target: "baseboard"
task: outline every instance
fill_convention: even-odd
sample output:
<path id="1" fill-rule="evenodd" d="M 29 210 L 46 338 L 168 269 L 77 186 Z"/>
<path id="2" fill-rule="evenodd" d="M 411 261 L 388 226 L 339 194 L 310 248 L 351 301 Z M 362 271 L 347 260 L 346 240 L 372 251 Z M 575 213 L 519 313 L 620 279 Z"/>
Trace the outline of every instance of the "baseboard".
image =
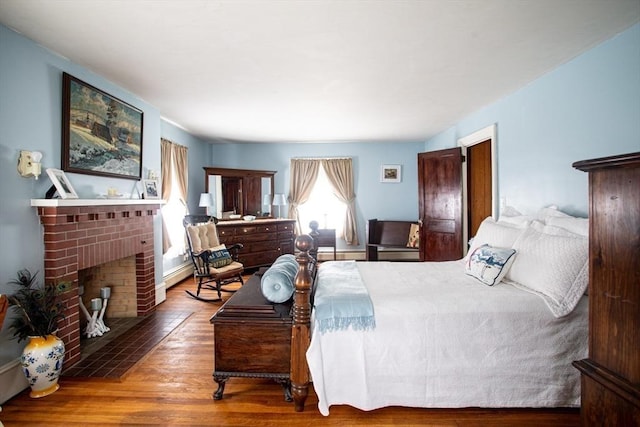
<path id="1" fill-rule="evenodd" d="M 163 277 L 163 281 L 165 284 L 166 290 L 188 277 L 193 276 L 193 266 L 190 262 L 188 263 L 184 263 L 168 271 Z"/>
<path id="2" fill-rule="evenodd" d="M 156 284 L 155 289 L 155 305 L 157 305 L 165 301 L 166 299 L 166 284 L 164 281 L 159 284 Z"/>
<path id="3" fill-rule="evenodd" d="M 30 386 L 26 379 L 22 370 L 20 357 L 19 357 L 1 366 L 0 367 L 0 384 L 3 384 L 0 388 L 0 405 Z"/>

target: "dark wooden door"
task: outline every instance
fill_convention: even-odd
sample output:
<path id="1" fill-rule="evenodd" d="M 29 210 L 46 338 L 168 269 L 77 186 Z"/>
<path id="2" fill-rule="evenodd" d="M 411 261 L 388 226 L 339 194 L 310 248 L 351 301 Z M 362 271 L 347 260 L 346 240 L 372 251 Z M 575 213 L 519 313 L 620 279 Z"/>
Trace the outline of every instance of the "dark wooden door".
<path id="1" fill-rule="evenodd" d="M 443 261 L 461 259 L 463 250 L 462 241 L 462 154 L 460 148 L 418 153 L 419 216 L 422 223 L 420 241 L 420 261 Z"/>
<path id="2" fill-rule="evenodd" d="M 467 178 L 467 194 L 468 236 L 474 236 L 483 220 L 492 214 L 493 199 L 492 198 L 492 181 L 491 140 L 489 140 L 467 147 L 466 156 Z"/>

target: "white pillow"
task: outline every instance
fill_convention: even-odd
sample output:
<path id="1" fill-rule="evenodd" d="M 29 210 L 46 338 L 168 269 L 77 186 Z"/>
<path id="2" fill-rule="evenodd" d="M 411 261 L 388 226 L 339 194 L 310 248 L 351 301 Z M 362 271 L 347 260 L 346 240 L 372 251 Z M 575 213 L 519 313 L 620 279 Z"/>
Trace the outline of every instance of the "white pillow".
<path id="1" fill-rule="evenodd" d="M 526 226 L 527 223 L 534 219 L 534 218 L 528 215 L 524 215 L 512 207 L 508 206 L 501 210 L 498 222 L 502 222 L 520 226 Z"/>
<path id="2" fill-rule="evenodd" d="M 537 214 L 537 218 L 542 221 L 546 223 L 549 218 L 554 217 L 571 217 L 571 216 L 559 210 L 557 206 L 551 204 L 550 206 L 540 209 Z"/>
<path id="3" fill-rule="evenodd" d="M 526 227 L 529 222 L 535 218 L 527 215 L 519 215 L 517 216 L 500 216 L 498 223 L 505 223 L 522 227 Z"/>
<path id="4" fill-rule="evenodd" d="M 548 228 L 546 232 L 539 231 L 540 224 L 533 224 L 527 228 L 513 245 L 518 254 L 511 267 L 505 276 L 505 280 L 520 288 L 534 293 L 542 297 L 555 317 L 561 317 L 568 314 L 573 310 L 585 291 L 588 283 L 588 239 L 574 234 L 564 235 L 555 235 L 551 233 L 558 231 Z"/>
<path id="5" fill-rule="evenodd" d="M 588 236 L 589 232 L 589 223 L 588 218 L 570 217 L 552 217 L 547 217 L 546 224 L 549 225 L 559 227 L 576 234 L 583 236 Z"/>
<path id="6" fill-rule="evenodd" d="M 469 250 L 465 258 L 466 262 L 475 249 L 485 244 L 493 247 L 510 248 L 525 229 L 526 222 L 519 226 L 495 221 L 492 217 L 487 217 L 481 224 L 476 234 L 470 244 Z"/>
<path id="7" fill-rule="evenodd" d="M 485 244 L 474 250 L 465 264 L 465 273 L 476 278 L 486 285 L 492 286 L 499 283 L 506 274 L 514 260 L 515 250 L 510 248 L 496 248 Z"/>

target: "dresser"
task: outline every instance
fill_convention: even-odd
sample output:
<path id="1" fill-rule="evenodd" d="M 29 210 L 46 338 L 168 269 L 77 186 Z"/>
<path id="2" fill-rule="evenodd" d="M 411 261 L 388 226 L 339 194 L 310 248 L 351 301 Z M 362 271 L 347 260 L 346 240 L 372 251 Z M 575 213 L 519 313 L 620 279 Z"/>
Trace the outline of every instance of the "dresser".
<path id="1" fill-rule="evenodd" d="M 226 245 L 237 243 L 243 244 L 243 249 L 239 251 L 239 260 L 246 269 L 269 265 L 273 263 L 281 254 L 294 254 L 294 240 L 295 220 L 287 219 L 257 219 L 253 221 L 221 221 L 216 224 L 220 242 Z"/>
<path id="2" fill-rule="evenodd" d="M 251 377 L 272 379 L 283 386 L 286 400 L 291 402 L 290 377 L 291 355 L 292 301 L 280 304 L 270 303 L 262 294 L 260 284 L 261 276 L 267 268 L 262 268 L 247 281 L 220 309 L 210 320 L 214 328 L 214 368 L 213 377 L 219 387 L 212 396 L 217 400 L 222 399 L 226 381 L 231 377 Z"/>
<path id="3" fill-rule="evenodd" d="M 625 155 L 575 162 L 573 167 L 589 173 L 589 216 L 590 220 L 589 243 L 589 351 L 587 359 L 574 362 L 574 366 L 581 371 L 581 421 L 584 426 L 640 426 L 640 152 Z"/>

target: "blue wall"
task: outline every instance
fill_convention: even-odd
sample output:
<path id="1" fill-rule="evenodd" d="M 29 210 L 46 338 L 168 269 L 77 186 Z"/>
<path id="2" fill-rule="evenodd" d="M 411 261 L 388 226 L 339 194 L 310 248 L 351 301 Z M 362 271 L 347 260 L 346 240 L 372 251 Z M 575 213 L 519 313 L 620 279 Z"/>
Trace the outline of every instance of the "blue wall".
<path id="1" fill-rule="evenodd" d="M 525 213 L 535 213 L 542 205 L 555 204 L 568 212 L 584 216 L 588 213 L 587 174 L 571 168 L 574 161 L 640 151 L 640 23 L 547 74 L 509 96 L 470 115 L 452 127 L 427 141 L 425 151 L 454 147 L 458 139 L 497 122 L 499 198 L 506 198 L 506 203 Z"/>
<path id="2" fill-rule="evenodd" d="M 366 220 L 371 218 L 407 220 L 415 220 L 418 216 L 417 185 L 417 153 L 422 151 L 424 143 L 357 143 L 302 143 L 298 144 L 286 143 L 217 144 L 213 145 L 211 166 L 278 171 L 275 176 L 275 192 L 288 194 L 290 186 L 289 164 L 292 157 L 351 157 L 353 160 L 359 246 L 348 249 L 364 249 Z M 380 183 L 381 166 L 384 164 L 397 164 L 402 166 L 402 178 L 400 183 Z M 337 248 L 347 248 L 343 241 L 337 241 Z"/>
<path id="3" fill-rule="evenodd" d="M 30 198 L 43 198 L 51 183 L 44 170 L 50 167 L 61 168 L 62 73 L 66 72 L 144 111 L 143 134 L 143 177 L 151 170 L 160 173 L 160 115 L 158 109 L 92 72 L 36 44 L 4 26 L 0 26 L 0 190 L 3 202 L 0 206 L 0 241 L 6 242 L 0 249 L 0 289 L 21 268 L 29 268 L 32 272 L 43 271 L 43 255 L 44 249 L 41 229 L 35 208 L 30 207 Z M 130 180 L 69 173 L 67 175 L 80 198 L 95 198 L 111 187 L 118 189 L 120 193 L 128 194 L 133 192 L 136 181 Z M 42 164 L 43 175 L 37 180 L 19 177 L 16 169 L 18 154 L 21 149 L 42 151 L 43 155 Z M 156 283 L 162 282 L 161 255 L 156 257 Z M 154 244 L 157 253 L 161 254 L 161 234 L 157 232 Z M 159 215 L 154 220 L 155 230 L 161 230 Z"/>

